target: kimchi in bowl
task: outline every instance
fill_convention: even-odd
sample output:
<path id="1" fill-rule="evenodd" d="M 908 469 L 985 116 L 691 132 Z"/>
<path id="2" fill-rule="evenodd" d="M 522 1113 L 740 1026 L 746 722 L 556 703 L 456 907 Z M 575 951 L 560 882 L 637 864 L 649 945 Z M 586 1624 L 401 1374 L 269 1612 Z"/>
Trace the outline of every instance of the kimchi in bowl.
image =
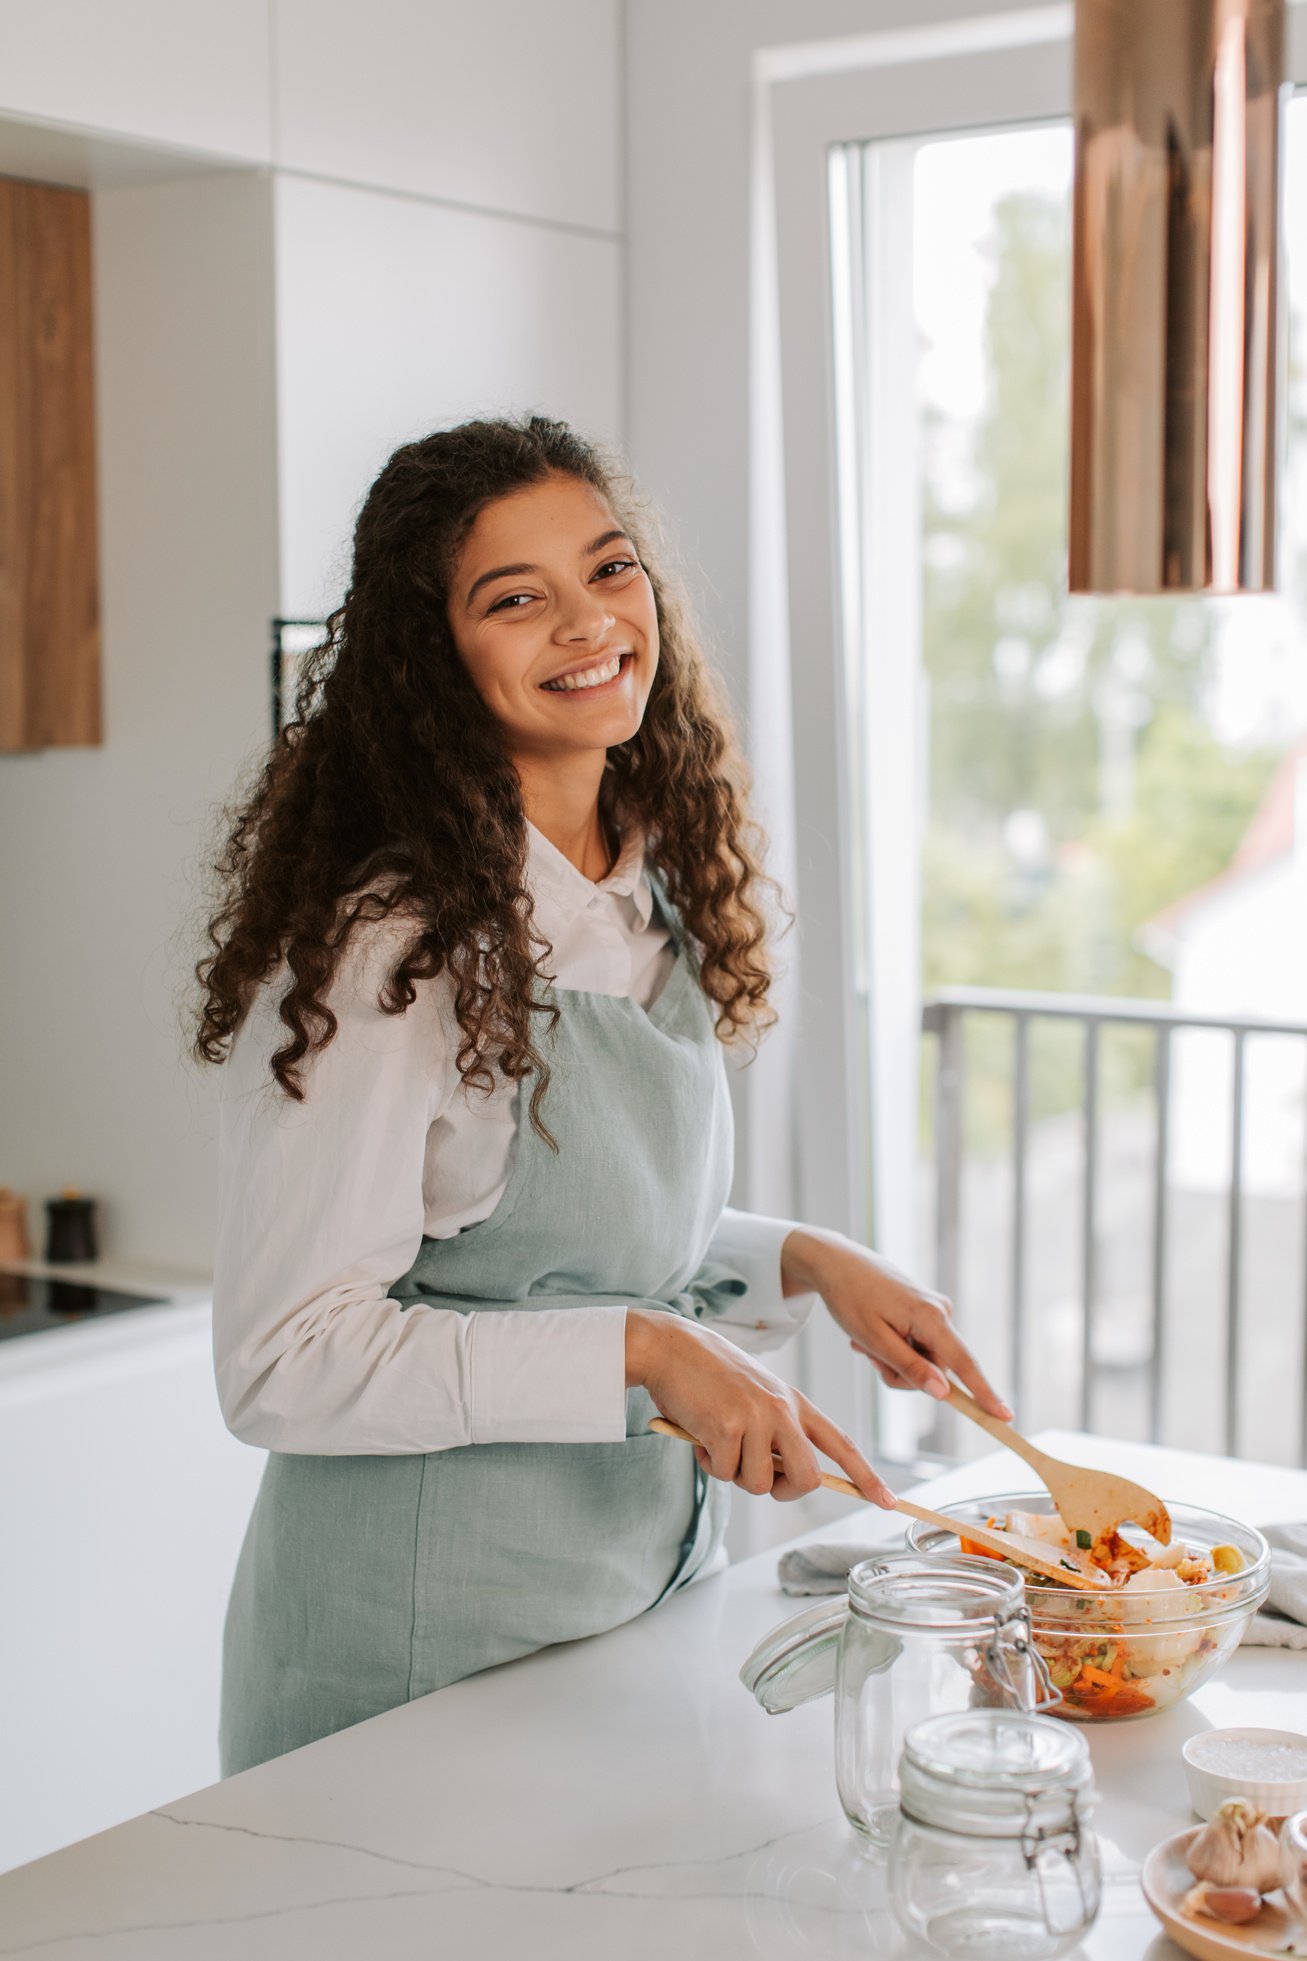
<path id="1" fill-rule="evenodd" d="M 1073 1720 L 1106 1721 L 1150 1714 L 1182 1701 L 1228 1659 L 1269 1589 L 1269 1548 L 1259 1531 L 1217 1513 L 1168 1502 L 1172 1525 L 1172 1549 L 1182 1545 L 1190 1555 L 1177 1570 L 1176 1555 L 1130 1525 L 1121 1535 L 1135 1554 L 1170 1559 L 1169 1567 L 1143 1566 L 1111 1589 L 1064 1587 L 1025 1576 L 1033 1639 L 1063 1700 L 1054 1713 Z M 1050 1496 L 1045 1491 L 1001 1495 L 943 1505 L 937 1509 L 959 1521 L 957 1535 L 915 1521 L 907 1532 L 908 1545 L 921 1552 L 953 1552 L 966 1537 L 966 1524 L 1003 1526 L 1009 1514 L 1024 1513 L 1029 1521 L 1057 1520 Z M 1177 1571 L 1201 1572 L 1206 1565 L 1211 1577 L 1180 1580 Z"/>

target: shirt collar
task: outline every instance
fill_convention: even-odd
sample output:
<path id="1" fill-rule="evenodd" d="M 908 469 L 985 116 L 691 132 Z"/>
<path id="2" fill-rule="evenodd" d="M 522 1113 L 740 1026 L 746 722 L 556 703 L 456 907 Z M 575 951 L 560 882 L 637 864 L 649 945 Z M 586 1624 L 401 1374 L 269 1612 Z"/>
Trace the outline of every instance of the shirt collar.
<path id="1" fill-rule="evenodd" d="M 528 881 L 534 893 L 544 897 L 570 921 L 591 904 L 600 892 L 630 899 L 643 925 L 648 926 L 652 913 L 652 891 L 645 865 L 645 834 L 634 825 L 625 834 L 617 860 L 609 874 L 597 883 L 587 878 L 528 820 Z"/>

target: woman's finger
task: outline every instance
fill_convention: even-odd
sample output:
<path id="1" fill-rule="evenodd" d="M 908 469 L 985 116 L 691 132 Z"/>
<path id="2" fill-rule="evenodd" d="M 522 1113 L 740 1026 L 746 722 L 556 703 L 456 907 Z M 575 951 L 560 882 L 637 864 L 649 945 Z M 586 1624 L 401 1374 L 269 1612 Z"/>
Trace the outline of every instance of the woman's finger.
<path id="1" fill-rule="evenodd" d="M 775 1478 L 771 1437 L 756 1424 L 745 1431 L 739 1469 L 734 1481 L 740 1488 L 754 1495 L 764 1495 L 772 1490 Z"/>
<path id="2" fill-rule="evenodd" d="M 1011 1407 L 993 1389 L 969 1350 L 949 1324 L 945 1322 L 931 1351 L 943 1367 L 952 1371 L 987 1412 L 1003 1421 L 1011 1421 L 1013 1414 Z"/>
<path id="3" fill-rule="evenodd" d="M 985 1409 L 1003 1421 L 1012 1421 L 1013 1411 L 991 1386 L 967 1348 L 946 1324 L 935 1341 L 929 1345 L 931 1354 L 956 1375 Z M 849 1346 L 871 1360 L 888 1387 L 899 1389 L 914 1389 L 928 1386 L 922 1380 L 909 1378 L 884 1361 L 862 1342 L 852 1338 Z M 947 1303 L 941 1303 L 941 1312 L 947 1311 Z"/>
<path id="4" fill-rule="evenodd" d="M 949 1385 L 941 1367 L 928 1355 L 887 1326 L 881 1331 L 877 1359 L 892 1367 L 907 1384 L 930 1395 L 938 1400 L 944 1400 L 949 1392 Z"/>
<path id="5" fill-rule="evenodd" d="M 805 1496 L 819 1488 L 821 1469 L 817 1456 L 803 1429 L 797 1421 L 779 1424 L 772 1441 L 776 1479 L 772 1488 L 772 1496 L 787 1500 Z"/>
<path id="6" fill-rule="evenodd" d="M 895 1496 L 878 1476 L 851 1438 L 812 1404 L 803 1399 L 802 1411 L 805 1431 L 817 1448 L 838 1465 L 868 1500 L 889 1511 L 895 1508 Z"/>
<path id="7" fill-rule="evenodd" d="M 709 1475 L 723 1482 L 732 1483 L 738 1479 L 741 1468 L 743 1436 L 732 1432 L 725 1435 L 714 1444 L 699 1447 L 705 1449 L 707 1461 L 702 1465 Z"/>

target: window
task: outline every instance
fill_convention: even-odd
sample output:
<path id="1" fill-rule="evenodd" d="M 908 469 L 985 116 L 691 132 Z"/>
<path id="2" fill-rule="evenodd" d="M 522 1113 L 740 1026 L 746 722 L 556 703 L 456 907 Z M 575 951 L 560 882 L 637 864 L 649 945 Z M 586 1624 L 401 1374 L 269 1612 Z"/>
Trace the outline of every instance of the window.
<path id="1" fill-rule="evenodd" d="M 1025 1424 L 1085 1424 L 1197 1446 L 1223 1435 L 1228 1446 L 1296 1462 L 1307 1434 L 1303 1401 L 1283 1391 L 1286 1352 L 1302 1376 L 1307 1059 L 1307 531 L 1299 480 L 1307 464 L 1307 258 L 1291 248 L 1307 231 L 1307 102 L 1287 115 L 1288 434 L 1281 500 L 1282 597 L 1234 600 L 1069 598 L 1066 588 L 1071 136 L 1065 120 L 836 145 L 829 170 L 844 661 L 849 721 L 850 888 L 872 1179 L 915 1212 L 919 1272 L 940 1259 L 970 1339 L 1019 1392 Z M 904 1001 L 920 999 L 941 1044 L 927 1044 L 925 1081 L 868 1028 L 888 995 L 901 1033 Z M 1302 1036 L 1237 1032 L 1248 1016 L 1303 1029 Z M 907 1149 L 921 1095 L 928 1160 Z M 1221 1027 L 1176 1028 L 1152 1003 Z"/>

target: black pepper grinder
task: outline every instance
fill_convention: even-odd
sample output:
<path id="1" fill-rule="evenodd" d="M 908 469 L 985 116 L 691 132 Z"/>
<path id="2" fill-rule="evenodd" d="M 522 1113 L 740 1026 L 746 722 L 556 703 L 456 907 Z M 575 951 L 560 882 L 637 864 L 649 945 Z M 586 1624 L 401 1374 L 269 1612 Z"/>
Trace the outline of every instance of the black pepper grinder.
<path id="1" fill-rule="evenodd" d="M 94 1261 L 98 1254 L 94 1199 L 80 1195 L 75 1189 L 66 1189 L 60 1197 L 46 1201 L 47 1225 L 46 1261 L 52 1264 Z"/>

